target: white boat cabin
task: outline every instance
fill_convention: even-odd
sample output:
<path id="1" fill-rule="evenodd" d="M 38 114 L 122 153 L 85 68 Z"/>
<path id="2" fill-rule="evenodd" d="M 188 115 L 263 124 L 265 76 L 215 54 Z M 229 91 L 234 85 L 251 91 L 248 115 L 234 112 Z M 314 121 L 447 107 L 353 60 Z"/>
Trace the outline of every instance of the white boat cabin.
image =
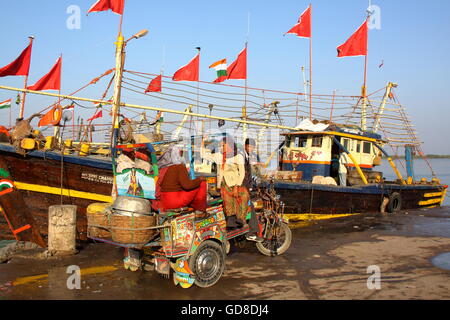
<path id="1" fill-rule="evenodd" d="M 320 176 L 338 178 L 339 158 L 342 146 L 351 154 L 359 166 L 364 171 L 372 171 L 374 167 L 381 164 L 381 151 L 374 145 L 376 144 L 381 147 L 384 143 L 379 135 L 366 133 L 360 135 L 334 131 L 315 132 L 309 131 L 301 131 L 284 134 L 285 143 L 280 156 L 279 171 L 295 171 L 302 172 L 302 180 L 307 181 L 312 181 L 314 176 Z M 349 166 L 351 170 L 356 168 L 355 164 L 349 159 Z"/>

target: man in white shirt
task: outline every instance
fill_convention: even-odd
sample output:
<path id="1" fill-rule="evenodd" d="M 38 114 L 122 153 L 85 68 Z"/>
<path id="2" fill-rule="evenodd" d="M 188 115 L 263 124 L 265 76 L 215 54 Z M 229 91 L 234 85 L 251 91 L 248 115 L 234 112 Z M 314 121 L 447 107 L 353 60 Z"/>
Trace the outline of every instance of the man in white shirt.
<path id="1" fill-rule="evenodd" d="M 339 158 L 339 175 L 340 185 L 343 186 L 347 186 L 347 174 L 348 170 L 347 169 L 349 162 L 349 160 L 347 155 L 345 152 L 341 152 Z"/>

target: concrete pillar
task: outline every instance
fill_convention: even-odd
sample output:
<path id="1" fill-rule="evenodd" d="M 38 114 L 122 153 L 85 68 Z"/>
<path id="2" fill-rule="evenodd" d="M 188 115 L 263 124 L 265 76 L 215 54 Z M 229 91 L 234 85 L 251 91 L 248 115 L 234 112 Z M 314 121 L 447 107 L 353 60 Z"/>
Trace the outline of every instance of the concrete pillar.
<path id="1" fill-rule="evenodd" d="M 48 239 L 48 251 L 52 254 L 76 254 L 76 216 L 77 206 L 73 205 L 54 205 L 49 207 Z"/>

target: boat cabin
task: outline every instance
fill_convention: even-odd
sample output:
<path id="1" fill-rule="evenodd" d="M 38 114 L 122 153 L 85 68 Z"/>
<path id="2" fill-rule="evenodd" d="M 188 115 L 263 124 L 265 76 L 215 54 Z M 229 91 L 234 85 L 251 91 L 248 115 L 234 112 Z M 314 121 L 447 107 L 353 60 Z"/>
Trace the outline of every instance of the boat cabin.
<path id="1" fill-rule="evenodd" d="M 363 172 L 369 174 L 377 166 L 381 164 L 381 152 L 375 145 L 382 146 L 384 142 L 379 134 L 363 133 L 362 132 L 354 133 L 344 132 L 344 130 L 334 131 L 324 131 L 320 132 L 306 131 L 291 132 L 284 134 L 285 138 L 285 144 L 280 153 L 279 171 L 293 171 L 302 172 L 302 181 L 312 181 L 315 176 L 332 177 L 337 179 L 339 172 L 339 156 L 343 148 L 351 154 Z M 349 160 L 349 176 L 353 176 L 350 171 L 356 168 L 355 164 Z"/>

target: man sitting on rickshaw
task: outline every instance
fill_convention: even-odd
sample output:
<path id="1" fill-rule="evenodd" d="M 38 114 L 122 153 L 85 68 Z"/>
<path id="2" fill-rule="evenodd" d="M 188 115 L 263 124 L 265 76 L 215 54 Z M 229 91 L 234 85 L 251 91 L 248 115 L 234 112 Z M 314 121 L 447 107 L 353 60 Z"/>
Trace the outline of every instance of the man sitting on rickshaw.
<path id="1" fill-rule="evenodd" d="M 190 178 L 184 162 L 181 156 L 182 152 L 178 147 L 173 146 L 158 159 L 159 175 L 157 186 L 157 192 L 159 192 L 158 200 L 154 202 L 154 208 L 164 212 L 168 210 L 190 207 L 197 211 L 205 212 L 207 204 L 207 186 L 206 181 L 202 177 L 192 180 Z"/>

